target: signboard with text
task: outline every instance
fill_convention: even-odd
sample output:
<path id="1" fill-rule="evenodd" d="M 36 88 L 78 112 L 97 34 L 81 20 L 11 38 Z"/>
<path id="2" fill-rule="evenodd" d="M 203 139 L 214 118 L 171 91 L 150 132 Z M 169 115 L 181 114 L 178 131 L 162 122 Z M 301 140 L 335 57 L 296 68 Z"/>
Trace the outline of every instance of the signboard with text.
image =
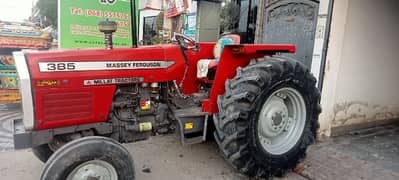
<path id="1" fill-rule="evenodd" d="M 188 0 L 165 0 L 165 16 L 168 17 L 173 17 L 181 14 L 185 12 L 188 8 L 189 7 Z"/>
<path id="2" fill-rule="evenodd" d="M 98 31 L 98 27 L 97 26 L 99 22 L 108 19 L 117 22 L 118 26 L 118 30 L 114 33 L 113 37 L 114 47 L 132 47 L 131 25 L 130 0 L 59 0 L 59 34 L 60 48 L 93 48 L 104 47 L 104 34 Z"/>
<path id="3" fill-rule="evenodd" d="M 184 31 L 184 34 L 191 37 L 191 38 L 195 39 L 196 33 L 196 14 L 190 14 L 188 15 L 187 16 L 186 23 L 186 27 Z"/>
<path id="4" fill-rule="evenodd" d="M 37 49 L 48 48 L 52 39 L 48 33 L 44 32 L 38 27 L 31 24 L 8 22 L 0 22 L 0 48 L 16 48 L 20 49 L 25 48 Z"/>

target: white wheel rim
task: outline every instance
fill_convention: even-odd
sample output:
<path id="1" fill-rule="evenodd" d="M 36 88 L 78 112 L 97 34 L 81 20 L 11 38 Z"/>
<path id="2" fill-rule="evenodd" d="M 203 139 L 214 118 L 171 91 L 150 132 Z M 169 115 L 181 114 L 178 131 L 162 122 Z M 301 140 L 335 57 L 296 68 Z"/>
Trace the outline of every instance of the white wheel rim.
<path id="1" fill-rule="evenodd" d="M 269 153 L 275 155 L 281 155 L 291 150 L 297 143 L 301 137 L 306 123 L 306 105 L 303 97 L 296 89 L 288 87 L 290 88 L 281 88 L 272 93 L 263 105 L 258 118 L 258 138 L 263 148 Z"/>
<path id="2" fill-rule="evenodd" d="M 99 160 L 92 160 L 81 164 L 78 166 L 68 175 L 67 180 L 117 180 L 118 178 L 117 173 L 115 169 L 112 165 L 105 161 Z"/>

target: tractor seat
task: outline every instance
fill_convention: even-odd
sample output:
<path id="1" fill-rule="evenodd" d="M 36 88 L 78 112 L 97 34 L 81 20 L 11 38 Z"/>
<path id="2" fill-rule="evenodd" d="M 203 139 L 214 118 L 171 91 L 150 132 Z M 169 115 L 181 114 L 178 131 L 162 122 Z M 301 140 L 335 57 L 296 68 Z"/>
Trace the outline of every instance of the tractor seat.
<path id="1" fill-rule="evenodd" d="M 236 44 L 240 44 L 240 36 L 235 34 L 226 34 L 228 35 L 223 35 L 217 42 L 214 47 L 214 59 L 202 59 L 197 62 L 197 78 L 205 80 L 207 79 L 207 77 L 209 69 L 216 69 L 217 66 L 221 55 L 225 46 L 228 45 Z"/>

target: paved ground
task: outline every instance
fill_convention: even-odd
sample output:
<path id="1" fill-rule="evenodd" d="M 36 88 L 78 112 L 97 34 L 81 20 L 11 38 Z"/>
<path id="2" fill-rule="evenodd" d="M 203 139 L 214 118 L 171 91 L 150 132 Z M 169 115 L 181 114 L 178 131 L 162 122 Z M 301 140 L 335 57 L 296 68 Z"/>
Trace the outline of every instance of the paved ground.
<path id="1" fill-rule="evenodd" d="M 373 179 L 395 180 L 399 180 L 399 124 L 394 124 L 372 128 L 354 132 L 352 134 L 331 139 L 330 139 L 325 142 L 314 145 L 309 151 L 307 158 L 298 169 L 300 174 L 310 179 L 366 179 L 375 180 Z"/>
<path id="2" fill-rule="evenodd" d="M 137 180 L 161 180 L 165 179 L 182 180 L 247 180 L 249 179 L 236 173 L 222 158 L 217 151 L 216 145 L 212 142 L 183 147 L 178 143 L 178 139 L 172 135 L 167 136 L 160 136 L 154 137 L 149 140 L 125 145 L 129 150 L 134 158 Z M 17 179 L 32 180 L 39 179 L 43 164 L 33 156 L 30 150 L 24 150 L 20 151 L 11 151 L 0 153 L 0 175 L 2 180 L 13 180 Z M 306 179 L 294 173 L 290 173 L 287 177 L 280 179 L 289 180 L 306 180 Z M 146 167 L 150 167 L 151 173 L 145 173 L 141 170 Z"/>
<path id="3" fill-rule="evenodd" d="M 8 108 L 4 106 L 0 106 L 0 152 L 8 151 L 13 150 L 12 128 L 12 126 L 11 121 L 14 119 L 21 118 L 21 114 L 19 109 L 13 108 Z"/>
<path id="4" fill-rule="evenodd" d="M 317 144 L 311 147 L 305 161 L 297 167 L 296 173 L 289 173 L 288 176 L 280 179 L 324 179 L 328 180 L 339 179 L 373 179 L 395 180 L 399 179 L 399 149 L 399 125 L 391 125 L 354 132 L 353 134 L 332 139 Z M 246 180 L 247 178 L 235 173 L 233 169 L 226 163 L 220 155 L 214 142 L 209 142 L 191 146 L 182 147 L 175 136 L 171 135 L 169 136 L 163 136 L 153 137 L 149 140 L 125 145 L 132 154 L 135 160 L 137 176 L 137 180 L 147 180 L 170 179 L 180 180 L 187 179 L 202 180 L 200 179 L 213 180 Z M 34 157 L 29 150 L 13 151 L 11 131 L 11 119 L 17 118 L 21 116 L 20 111 L 11 109 L 5 110 L 0 109 L 0 179 L 4 180 L 23 179 L 30 180 L 39 179 L 43 164 Z M 142 172 L 143 167 L 149 167 L 152 171 L 148 173 Z"/>

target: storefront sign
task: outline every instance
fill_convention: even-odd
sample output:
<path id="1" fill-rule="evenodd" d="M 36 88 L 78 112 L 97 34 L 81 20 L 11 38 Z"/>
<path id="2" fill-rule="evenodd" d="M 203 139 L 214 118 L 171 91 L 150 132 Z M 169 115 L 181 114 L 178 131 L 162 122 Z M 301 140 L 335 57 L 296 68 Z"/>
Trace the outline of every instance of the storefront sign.
<path id="1" fill-rule="evenodd" d="M 132 45 L 131 26 L 130 0 L 59 0 L 59 20 L 60 48 L 81 48 L 100 47 L 104 47 L 104 34 L 98 31 L 97 25 L 101 21 L 107 19 L 118 22 L 118 29 L 113 36 L 114 47 L 129 47 Z M 136 8 L 138 0 L 136 0 Z"/>
<path id="2" fill-rule="evenodd" d="M 0 28 L 0 35 L 18 36 L 33 37 L 41 37 L 46 34 L 42 34 L 44 33 L 40 31 L 35 31 L 19 29 L 10 29 Z M 48 38 L 48 35 L 47 36 Z"/>
<path id="3" fill-rule="evenodd" d="M 36 26 L 27 24 L 8 22 L 0 22 L 0 48 L 18 48 L 22 49 L 23 48 L 48 48 L 51 38 L 49 34 L 40 30 L 40 28 Z"/>
<path id="4" fill-rule="evenodd" d="M 194 39 L 195 39 L 196 31 L 196 14 L 189 14 L 191 15 L 187 15 L 187 19 L 186 28 L 184 32 L 184 34 L 193 38 Z"/>
<path id="5" fill-rule="evenodd" d="M 184 12 L 188 9 L 189 5 L 188 4 L 188 0 L 165 0 L 165 16 L 167 17 L 171 17 L 176 16 Z"/>
<path id="6" fill-rule="evenodd" d="M 0 36 L 17 36 L 32 37 L 45 38 L 49 38 L 49 34 L 42 31 L 41 30 L 39 27 L 33 25 L 18 23 L 14 23 L 10 22 L 6 23 L 1 23 L 0 21 Z"/>
<path id="7" fill-rule="evenodd" d="M 26 37 L 22 37 L 0 36 L 0 47 L 5 48 L 19 48 L 23 49 L 28 48 L 30 49 L 45 48 L 49 46 L 49 43 L 47 39 L 43 39 Z"/>

